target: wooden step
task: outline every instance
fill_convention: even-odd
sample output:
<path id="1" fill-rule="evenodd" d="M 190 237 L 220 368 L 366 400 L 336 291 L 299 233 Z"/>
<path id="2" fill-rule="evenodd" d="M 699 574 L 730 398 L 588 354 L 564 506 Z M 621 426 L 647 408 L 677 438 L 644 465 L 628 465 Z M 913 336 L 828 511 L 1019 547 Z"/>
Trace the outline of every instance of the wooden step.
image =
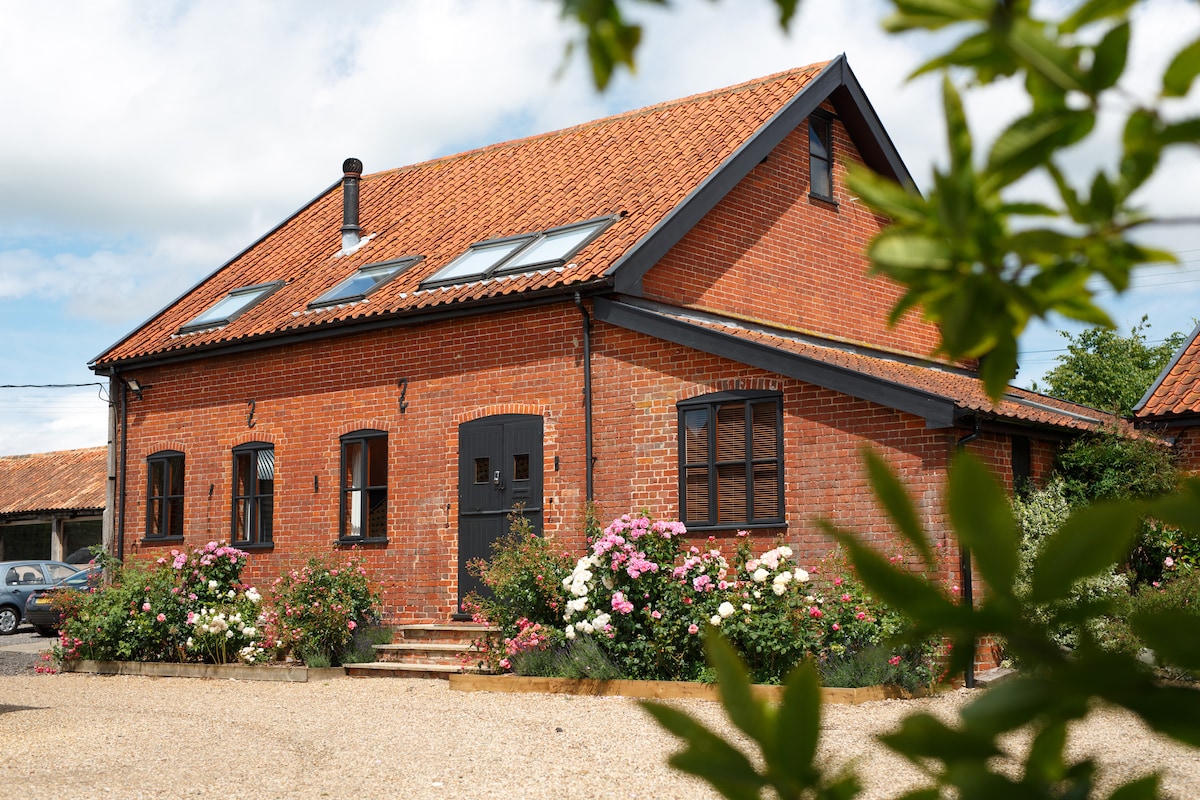
<path id="1" fill-rule="evenodd" d="M 459 674 L 462 670 L 460 666 L 436 663 L 413 663 L 371 662 L 345 665 L 346 675 L 351 677 L 400 678 L 430 678 L 447 680 L 451 674 Z"/>

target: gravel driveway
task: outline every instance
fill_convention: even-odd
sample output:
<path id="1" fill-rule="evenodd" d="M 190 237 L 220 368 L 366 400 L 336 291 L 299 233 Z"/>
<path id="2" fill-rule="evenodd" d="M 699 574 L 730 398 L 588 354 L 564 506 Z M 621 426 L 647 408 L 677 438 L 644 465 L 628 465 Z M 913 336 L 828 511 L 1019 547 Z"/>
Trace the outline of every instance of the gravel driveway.
<path id="1" fill-rule="evenodd" d="M 314 683 L 277 683 L 36 673 L 0 676 L 0 783 L 7 797 L 109 798 L 506 798 L 706 798 L 715 796 L 705 786 L 669 770 L 664 761 L 677 742 L 654 724 L 634 702 L 619 698 L 452 692 L 444 681 L 342 678 Z M 895 797 L 920 779 L 912 768 L 874 743 L 870 734 L 893 728 L 902 716 L 921 707 L 948 718 L 973 692 L 961 690 L 930 699 L 826 707 L 823 751 L 833 762 L 856 760 L 870 771 L 867 798 Z M 1159 768 L 1166 770 L 1168 791 L 1176 798 L 1200 798 L 1199 754 L 1153 735 L 1127 714 L 1107 711 L 1095 716 L 1072 741 L 1073 750 L 1098 756 L 1109 781 Z M 727 731 L 717 703 L 680 700 L 679 705 Z"/>

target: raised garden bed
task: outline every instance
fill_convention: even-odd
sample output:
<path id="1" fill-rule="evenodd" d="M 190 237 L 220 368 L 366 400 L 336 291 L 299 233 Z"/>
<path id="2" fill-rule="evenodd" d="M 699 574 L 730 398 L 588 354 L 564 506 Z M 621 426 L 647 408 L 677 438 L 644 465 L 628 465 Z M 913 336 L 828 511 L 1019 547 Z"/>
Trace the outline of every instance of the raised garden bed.
<path id="1" fill-rule="evenodd" d="M 159 677 L 180 677 L 237 680 L 304 682 L 330 679 L 345 676 L 344 667 L 312 668 L 298 665 L 256 666 L 241 664 L 219 665 L 215 664 L 148 662 L 123 662 L 74 660 L 64 662 L 59 666 L 60 671 L 109 675 L 133 675 Z"/>
<path id="2" fill-rule="evenodd" d="M 695 699 L 719 701 L 719 688 L 713 684 L 667 681 L 611 680 L 605 681 L 581 679 L 526 677 L 510 675 L 453 674 L 448 678 L 451 690 L 472 692 L 481 691 L 519 693 L 567 694 L 657 699 Z M 886 699 L 909 698 L 913 696 L 897 686 L 873 686 L 861 688 L 821 688 L 822 700 L 827 703 L 840 704 L 855 704 Z M 755 695 L 778 701 L 783 691 L 781 686 L 756 685 L 751 688 Z"/>

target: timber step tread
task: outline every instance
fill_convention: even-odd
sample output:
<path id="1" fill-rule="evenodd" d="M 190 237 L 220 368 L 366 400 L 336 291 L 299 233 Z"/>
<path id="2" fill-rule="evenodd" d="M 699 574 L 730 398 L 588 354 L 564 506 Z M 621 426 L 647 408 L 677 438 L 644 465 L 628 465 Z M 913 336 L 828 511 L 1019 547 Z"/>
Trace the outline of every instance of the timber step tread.
<path id="1" fill-rule="evenodd" d="M 472 623 L 416 623 L 414 624 L 402 624 L 393 626 L 394 631 L 457 631 L 477 633 L 499 632 L 499 627 Z"/>
<path id="2" fill-rule="evenodd" d="M 374 645 L 373 649 L 377 651 L 394 652 L 398 651 L 417 652 L 424 651 L 447 652 L 451 653 L 464 652 L 469 646 L 453 643 L 427 642 L 395 642 L 387 644 Z"/>
<path id="3" fill-rule="evenodd" d="M 433 663 L 426 663 L 378 662 L 364 662 L 345 666 L 347 670 L 356 670 L 386 672 L 428 672 L 459 673 L 463 670 L 461 665 L 456 665 Z"/>

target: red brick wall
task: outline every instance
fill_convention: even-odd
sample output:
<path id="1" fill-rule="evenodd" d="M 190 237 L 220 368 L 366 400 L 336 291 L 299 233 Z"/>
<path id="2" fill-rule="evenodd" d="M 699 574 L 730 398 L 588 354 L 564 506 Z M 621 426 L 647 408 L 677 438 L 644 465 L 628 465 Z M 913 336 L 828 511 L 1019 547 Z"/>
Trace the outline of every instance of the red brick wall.
<path id="1" fill-rule="evenodd" d="M 183 451 L 186 459 L 185 535 L 187 547 L 230 538 L 231 448 L 250 440 L 273 442 L 276 455 L 275 548 L 252 553 L 248 577 L 261 583 L 314 552 L 329 551 L 337 537 L 339 436 L 360 428 L 379 428 L 389 433 L 388 543 L 365 548 L 374 573 L 383 579 L 389 622 L 446 619 L 456 602 L 457 438 L 459 423 L 493 413 L 538 413 L 544 417 L 545 532 L 575 551 L 584 545 L 579 521 L 585 497 L 581 317 L 571 304 L 364 334 L 133 373 L 147 388 L 141 401 L 130 401 L 125 550 L 152 557 L 181 544 L 144 542 L 146 457 L 165 448 Z M 597 499 L 609 517 L 646 507 L 659 517 L 678 516 L 676 404 L 681 399 L 731 388 L 779 389 L 785 405 L 787 528 L 754 532 L 764 547 L 780 536 L 814 563 L 830 545 L 812 521 L 824 516 L 882 542 L 887 536 L 885 519 L 871 499 L 859 465 L 859 447 L 872 442 L 915 488 L 932 531 L 942 537 L 938 485 L 955 436 L 925 429 L 921 420 L 878 406 L 599 323 L 594 336 L 594 415 Z M 399 413 L 399 378 L 409 378 L 407 413 Z M 248 428 L 249 399 L 254 401 L 254 428 Z"/>
<path id="2" fill-rule="evenodd" d="M 834 185 L 835 204 L 809 197 L 808 126 L 802 124 L 717 205 L 643 280 L 645 295 L 666 302 L 735 315 L 831 337 L 927 357 L 937 344 L 937 329 L 911 312 L 894 329 L 886 326 L 887 315 L 901 294 L 899 287 L 883 278 L 869 278 L 863 253 L 871 238 L 883 227 L 885 221 L 869 212 L 845 187 L 846 161 L 862 162 L 840 121 L 833 126 L 835 160 Z"/>

